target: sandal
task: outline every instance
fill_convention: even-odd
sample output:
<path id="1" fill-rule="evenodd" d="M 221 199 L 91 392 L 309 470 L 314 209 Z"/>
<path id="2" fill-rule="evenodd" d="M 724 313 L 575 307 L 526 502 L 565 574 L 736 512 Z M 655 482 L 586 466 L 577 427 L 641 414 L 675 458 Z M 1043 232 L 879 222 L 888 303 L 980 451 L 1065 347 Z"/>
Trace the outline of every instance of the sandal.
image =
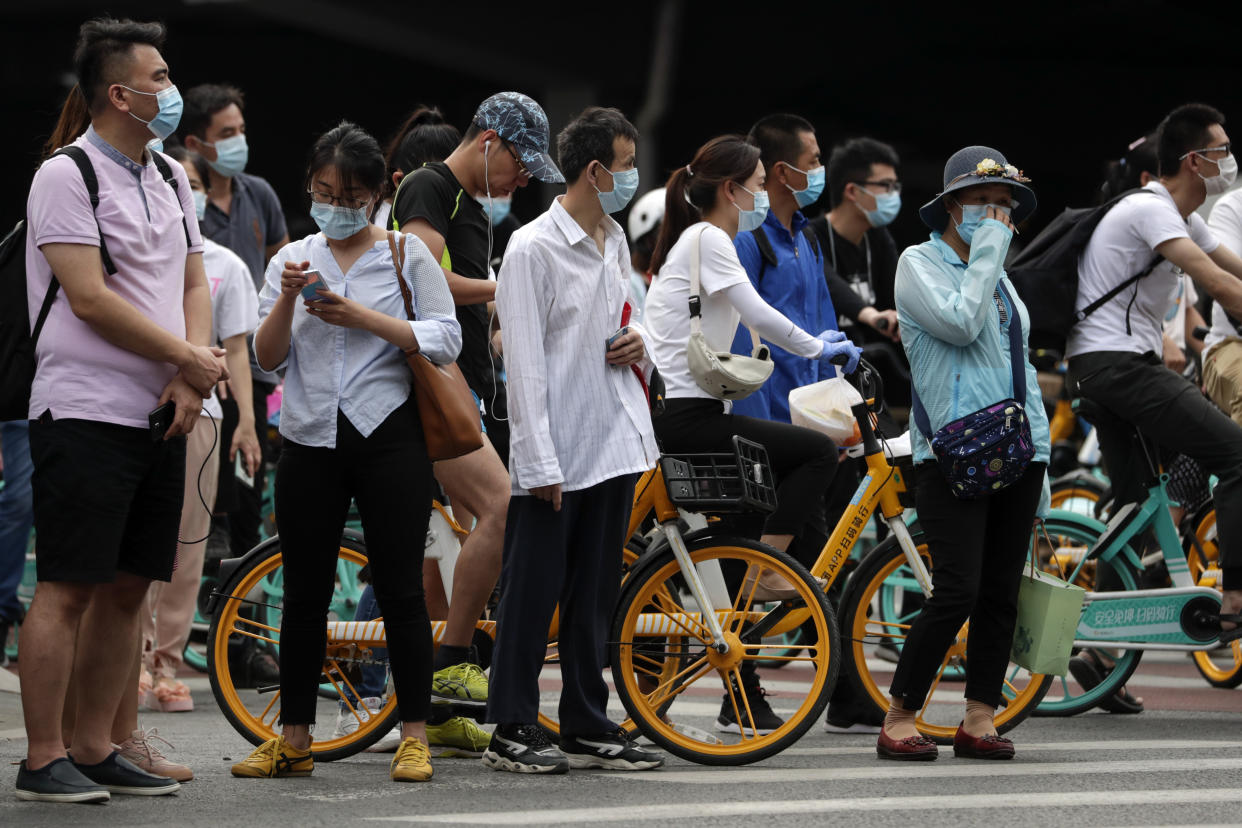
<path id="1" fill-rule="evenodd" d="M 172 680 L 160 679 L 144 697 L 142 703 L 146 708 L 158 712 L 193 712 L 194 706 L 189 688 L 183 682 Z"/>
<path id="2" fill-rule="evenodd" d="M 1086 649 L 1070 659 L 1069 666 L 1070 673 L 1086 692 L 1093 689 L 1103 681 L 1103 674 L 1106 669 L 1100 659 L 1093 651 Z M 1125 714 L 1137 714 L 1144 711 L 1144 705 L 1123 686 L 1112 695 L 1097 702 L 1097 706 L 1110 713 Z"/>

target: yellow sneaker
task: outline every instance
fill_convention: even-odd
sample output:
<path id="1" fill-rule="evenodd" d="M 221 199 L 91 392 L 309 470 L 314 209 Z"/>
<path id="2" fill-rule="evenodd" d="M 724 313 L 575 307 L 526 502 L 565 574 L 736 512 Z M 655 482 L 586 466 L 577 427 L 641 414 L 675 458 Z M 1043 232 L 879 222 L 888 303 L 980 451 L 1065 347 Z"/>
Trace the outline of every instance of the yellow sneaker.
<path id="1" fill-rule="evenodd" d="M 488 698 L 488 680 L 482 669 L 477 665 L 467 662 L 434 671 L 431 694 L 433 703 L 449 703 L 482 708 L 486 706 Z"/>
<path id="2" fill-rule="evenodd" d="M 431 778 L 433 774 L 428 748 L 423 742 L 413 736 L 404 739 L 397 749 L 396 754 L 390 765 L 390 774 L 393 781 L 406 782 L 416 782 L 425 781 Z"/>
<path id="3" fill-rule="evenodd" d="M 232 766 L 232 773 L 235 777 L 260 778 L 306 777 L 311 775 L 314 767 L 314 760 L 309 750 L 298 750 L 287 743 L 280 735 L 259 746 L 243 761 Z"/>
<path id="4" fill-rule="evenodd" d="M 426 729 L 431 755 L 437 757 L 477 758 L 482 756 L 490 743 L 491 736 L 471 719 L 464 717 L 453 717 L 438 725 L 427 724 Z"/>

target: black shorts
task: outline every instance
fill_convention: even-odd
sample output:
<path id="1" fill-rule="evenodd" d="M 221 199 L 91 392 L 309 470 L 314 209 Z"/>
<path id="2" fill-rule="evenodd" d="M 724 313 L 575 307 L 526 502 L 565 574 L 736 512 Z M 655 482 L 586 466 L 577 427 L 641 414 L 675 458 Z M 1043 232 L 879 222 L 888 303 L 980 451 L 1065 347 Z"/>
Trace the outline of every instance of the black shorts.
<path id="1" fill-rule="evenodd" d="M 32 481 L 36 542 L 36 565 L 38 581 L 104 583 L 113 581 L 118 570 L 161 582 L 170 580 L 176 554 L 184 488 L 186 443 L 183 436 L 153 444 L 147 429 L 79 419 L 53 420 L 48 412 L 30 424 L 30 447 L 34 470 Z"/>

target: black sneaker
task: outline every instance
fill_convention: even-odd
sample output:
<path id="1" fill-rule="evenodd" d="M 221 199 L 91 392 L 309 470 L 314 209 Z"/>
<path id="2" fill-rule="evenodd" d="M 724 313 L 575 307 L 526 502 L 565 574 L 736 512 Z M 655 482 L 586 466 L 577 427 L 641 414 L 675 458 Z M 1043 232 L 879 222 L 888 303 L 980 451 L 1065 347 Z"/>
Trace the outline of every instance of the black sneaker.
<path id="1" fill-rule="evenodd" d="M 723 697 L 721 711 L 715 723 L 716 731 L 727 733 L 767 735 L 784 725 L 784 720 L 775 714 L 766 700 L 767 692 L 756 683 L 745 686 L 745 699 L 750 711 L 749 718 L 735 683 L 733 698 L 728 692 Z M 734 697 L 736 697 L 739 712 L 743 719 L 743 726 L 739 726 L 734 713 Z"/>
<path id="2" fill-rule="evenodd" d="M 574 769 L 592 769 L 645 770 L 661 767 L 665 761 L 660 753 L 640 747 L 619 728 L 612 732 L 597 736 L 561 737 L 559 747 L 568 759 L 570 767 Z"/>
<path id="3" fill-rule="evenodd" d="M 497 726 L 481 761 L 486 766 L 496 770 L 521 773 L 565 774 L 570 766 L 569 760 L 550 740 L 546 732 L 537 724 L 518 725 L 502 724 Z"/>
<path id="4" fill-rule="evenodd" d="M 74 762 L 74 767 L 89 780 L 106 788 L 110 793 L 146 796 L 157 796 L 171 794 L 180 790 L 180 783 L 169 777 L 155 775 L 140 768 L 114 751 L 104 760 L 99 763 L 88 765 Z"/>
<path id="5" fill-rule="evenodd" d="M 38 770 L 30 771 L 24 759 L 20 764 L 16 782 L 16 793 L 18 800 L 27 801 L 78 803 L 106 803 L 111 799 L 108 789 L 87 778 L 68 758 L 61 757 Z"/>
<path id="6" fill-rule="evenodd" d="M 824 727 L 825 732 L 837 734 L 879 734 L 884 720 L 884 713 L 872 706 L 830 702 L 826 716 Z"/>

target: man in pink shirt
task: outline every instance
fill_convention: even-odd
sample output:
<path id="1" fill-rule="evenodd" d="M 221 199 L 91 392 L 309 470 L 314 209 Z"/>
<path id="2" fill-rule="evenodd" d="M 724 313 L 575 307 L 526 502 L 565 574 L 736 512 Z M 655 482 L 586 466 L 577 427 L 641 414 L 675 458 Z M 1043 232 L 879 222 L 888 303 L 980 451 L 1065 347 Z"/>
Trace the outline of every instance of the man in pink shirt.
<path id="1" fill-rule="evenodd" d="M 115 753 L 109 736 L 114 715 L 130 680 L 140 609 L 151 580 L 170 580 L 178 538 L 187 434 L 198 421 L 203 399 L 225 374 L 222 350 L 207 347 L 211 326 L 210 295 L 202 264 L 202 246 L 187 178 L 182 167 L 146 147 L 172 133 L 180 112 L 180 99 L 161 54 L 163 25 L 99 19 L 82 24 L 74 58 L 79 84 L 69 95 L 52 146 L 69 143 L 85 153 L 98 181 L 98 205 L 93 209 L 83 177 L 74 159 L 58 156 L 44 163 L 34 178 L 28 199 L 27 282 L 32 329 L 51 287 L 53 300 L 38 342 L 30 408 L 38 586 L 22 634 L 23 665 L 21 682 L 28 750 L 17 779 L 18 798 L 47 801 L 101 801 L 113 793 L 156 795 L 178 790 L 175 780 L 145 772 Z M 70 750 L 62 742 L 61 717 L 71 672 L 79 688 Z M 147 414 L 168 401 L 176 407 L 167 433 L 154 440 Z"/>

